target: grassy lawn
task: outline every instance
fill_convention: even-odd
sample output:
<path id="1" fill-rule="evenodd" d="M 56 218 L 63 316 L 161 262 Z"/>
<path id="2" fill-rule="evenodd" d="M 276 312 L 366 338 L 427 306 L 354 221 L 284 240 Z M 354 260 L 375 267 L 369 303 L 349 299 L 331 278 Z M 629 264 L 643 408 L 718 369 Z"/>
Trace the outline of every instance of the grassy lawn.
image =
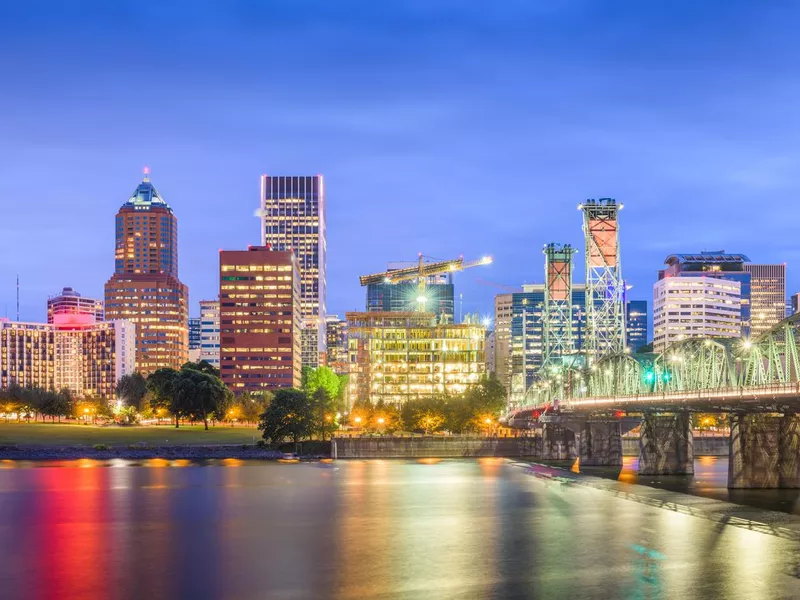
<path id="1" fill-rule="evenodd" d="M 179 429 L 166 425 L 132 426 L 128 427 L 80 425 L 76 424 L 8 423 L 0 422 L 0 445 L 37 446 L 69 446 L 103 444 L 111 446 L 124 446 L 141 442 L 156 446 L 180 445 L 235 444 L 251 443 L 260 439 L 260 433 L 256 428 L 239 425 L 235 427 L 223 426 L 210 427 L 210 431 L 204 431 L 202 425 L 190 426 L 181 425 Z"/>

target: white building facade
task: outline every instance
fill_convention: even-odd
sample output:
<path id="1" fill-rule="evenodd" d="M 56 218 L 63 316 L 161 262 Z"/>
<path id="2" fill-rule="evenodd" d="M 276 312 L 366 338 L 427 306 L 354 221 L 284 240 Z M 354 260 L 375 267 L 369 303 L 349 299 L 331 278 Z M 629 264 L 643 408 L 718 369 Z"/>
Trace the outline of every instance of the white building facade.
<path id="1" fill-rule="evenodd" d="M 654 332 L 653 343 L 655 352 L 661 352 L 671 344 L 692 337 L 735 338 L 741 337 L 741 287 L 738 281 L 698 276 L 700 277 L 666 277 L 656 282 L 653 288 L 653 326 Z"/>

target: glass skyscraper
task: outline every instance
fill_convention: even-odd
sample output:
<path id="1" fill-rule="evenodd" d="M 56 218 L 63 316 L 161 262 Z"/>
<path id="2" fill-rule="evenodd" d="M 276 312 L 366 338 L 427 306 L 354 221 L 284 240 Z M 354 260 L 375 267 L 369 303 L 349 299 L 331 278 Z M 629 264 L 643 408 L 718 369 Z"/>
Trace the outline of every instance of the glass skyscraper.
<path id="1" fill-rule="evenodd" d="M 366 311 L 371 312 L 378 311 L 401 312 L 415 312 L 418 308 L 418 291 L 419 287 L 416 280 L 393 283 L 379 283 L 367 285 Z M 427 312 L 435 313 L 443 323 L 454 323 L 454 287 L 450 273 L 429 277 L 425 287 L 425 294 L 428 299 L 425 307 Z"/>
<path id="2" fill-rule="evenodd" d="M 629 300 L 626 305 L 626 326 L 627 348 L 634 353 L 647 344 L 648 322 L 647 301 L 641 300 Z"/>
<path id="3" fill-rule="evenodd" d="M 523 285 L 523 291 L 512 293 L 511 308 L 510 357 L 511 387 L 510 400 L 512 404 L 521 402 L 527 390 L 534 381 L 537 374 L 544 361 L 543 327 L 545 296 L 545 284 Z M 576 352 L 582 349 L 586 328 L 586 301 L 585 284 L 572 284 L 573 344 Z"/>
<path id="4" fill-rule="evenodd" d="M 317 367 L 326 348 L 326 213 L 323 175 L 309 176 L 275 176 L 261 175 L 261 210 L 262 244 L 276 251 L 293 251 L 297 259 L 301 281 L 301 310 L 303 323 L 301 328 L 302 362 L 303 366 Z"/>

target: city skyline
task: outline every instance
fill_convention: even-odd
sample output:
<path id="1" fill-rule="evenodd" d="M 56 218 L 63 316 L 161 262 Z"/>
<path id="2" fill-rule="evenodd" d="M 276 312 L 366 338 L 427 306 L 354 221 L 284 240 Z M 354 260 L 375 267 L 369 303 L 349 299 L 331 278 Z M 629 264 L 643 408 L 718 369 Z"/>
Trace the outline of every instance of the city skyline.
<path id="1" fill-rule="evenodd" d="M 791 219 L 779 217 L 798 186 L 793 177 L 795 126 L 790 117 L 793 56 L 797 47 L 788 26 L 796 9 L 757 10 L 736 3 L 723 13 L 712 6 L 634 7 L 623 17 L 600 7 L 587 16 L 574 9 L 512 6 L 463 11 L 422 54 L 398 51 L 441 26 L 442 11 L 414 4 L 394 10 L 391 26 L 380 9 L 366 7 L 353 22 L 322 6 L 315 20 L 290 16 L 273 6 L 270 15 L 280 25 L 266 41 L 259 31 L 266 12 L 231 10 L 218 20 L 203 6 L 172 39 L 166 34 L 183 16 L 166 9 L 107 21 L 54 5 L 33 20 L 34 1 L 0 24 L 3 49 L 28 53 L 30 61 L 9 67 L 9 82 L 19 93 L 1 100 L 7 122 L 0 193 L 14 199 L 0 228 L 0 315 L 15 316 L 14 275 L 20 273 L 22 321 L 43 321 L 46 298 L 67 285 L 98 298 L 111 266 L 111 218 L 146 164 L 152 167 L 154 180 L 181 218 L 181 278 L 191 291 L 191 313 L 197 315 L 197 300 L 214 297 L 216 251 L 259 243 L 258 180 L 261 174 L 323 173 L 328 193 L 328 313 L 340 314 L 363 307 L 364 293 L 356 278 L 395 260 L 413 260 L 418 251 L 431 256 L 494 256 L 492 270 L 456 275 L 457 293 L 464 293 L 464 312 L 490 313 L 497 288 L 477 283 L 481 279 L 515 287 L 543 281 L 540 246 L 555 241 L 579 247 L 582 238 L 576 205 L 587 198 L 609 196 L 627 205 L 620 216 L 623 275 L 633 286 L 629 298 L 651 300 L 656 273 L 669 253 L 719 249 L 747 254 L 756 263 L 788 263 L 787 293 L 797 292 L 799 251 L 792 246 Z M 330 29 L 272 66 L 292 84 L 299 68 L 322 78 L 319 95 L 289 102 L 275 97 L 268 81 L 255 81 L 264 57 L 306 28 Z M 145 30 L 165 34 L 160 61 L 145 47 L 132 55 L 113 41 Z M 140 72 L 161 95 L 158 103 L 128 99 L 129 79 Z M 62 91 L 62 101 L 39 113 L 34 73 Z M 78 176 L 91 182 L 81 193 L 78 211 L 54 183 Z M 202 49 L 203 33 L 210 33 L 236 67 L 230 70 Z M 52 39 L 74 26 L 83 42 L 60 56 Z M 359 58 L 358 35 L 329 44 L 341 32 L 369 32 L 370 58 Z M 187 96 L 206 76 L 216 83 L 206 100 Z M 70 238 L 55 257 L 42 249 L 48 240 Z M 253 25 L 234 40 L 231 29 L 252 17 Z M 575 281 L 585 281 L 581 255 L 576 256 Z M 481 60 L 507 56 L 485 73 Z M 367 80 L 354 91 L 336 83 Z M 690 56 L 695 70 L 677 69 Z M 111 70 L 112 63 L 124 66 L 125 78 Z M 606 37 L 601 31 L 614 25 L 617 36 Z M 726 54 L 737 58 L 733 66 L 720 62 Z M 414 95 L 404 92 L 415 73 Z M 394 42 L 379 39 L 391 27 Z M 518 81 L 519 72 L 530 72 L 531 81 Z M 614 65 L 614 75 L 593 68 Z M 251 140 L 270 134 L 266 146 Z M 733 35 L 732 28 L 759 23 Z"/>

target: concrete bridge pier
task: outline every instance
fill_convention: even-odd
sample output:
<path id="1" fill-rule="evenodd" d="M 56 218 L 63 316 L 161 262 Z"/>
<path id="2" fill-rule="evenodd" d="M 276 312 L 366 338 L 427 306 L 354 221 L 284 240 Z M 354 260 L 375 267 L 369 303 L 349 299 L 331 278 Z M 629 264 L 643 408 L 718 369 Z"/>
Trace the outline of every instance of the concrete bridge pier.
<path id="1" fill-rule="evenodd" d="M 800 488 L 800 416 L 793 414 L 776 415 L 768 414 L 732 414 L 730 418 L 730 442 L 728 488 L 766 489 L 766 488 Z"/>
<path id="2" fill-rule="evenodd" d="M 645 414 L 642 421 L 639 445 L 640 449 L 638 473 L 642 475 L 676 475 L 693 474 L 693 438 L 691 418 L 689 413 L 684 411 L 668 414 Z"/>
<path id="3" fill-rule="evenodd" d="M 583 424 L 579 437 L 579 457 L 581 466 L 622 466 L 622 425 L 618 419 L 613 421 L 588 421 Z"/>
<path id="4" fill-rule="evenodd" d="M 562 425 L 555 423 L 542 423 L 542 437 L 541 460 L 569 460 L 577 457 L 576 436 L 574 432 Z"/>

